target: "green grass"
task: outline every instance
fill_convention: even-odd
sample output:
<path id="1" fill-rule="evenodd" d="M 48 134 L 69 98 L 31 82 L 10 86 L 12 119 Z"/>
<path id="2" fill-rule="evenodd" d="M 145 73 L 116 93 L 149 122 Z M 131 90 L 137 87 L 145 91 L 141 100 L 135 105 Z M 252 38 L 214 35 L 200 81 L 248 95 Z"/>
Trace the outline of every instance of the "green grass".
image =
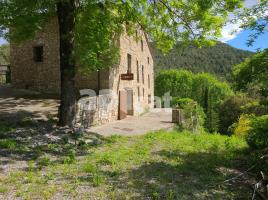
<path id="1" fill-rule="evenodd" d="M 242 159 L 245 166 L 241 166 L 247 168 L 250 162 L 246 160 L 247 145 L 243 139 L 218 135 L 204 134 L 196 135 L 188 133 L 180 133 L 175 131 L 169 132 L 160 131 L 142 136 L 131 137 L 113 136 L 108 138 L 102 145 L 90 148 L 87 155 L 80 157 L 74 157 L 73 153 L 68 155 L 67 159 L 60 163 L 50 163 L 47 157 L 41 161 L 43 168 L 33 168 L 33 162 L 29 162 L 29 170 L 21 172 L 13 172 L 6 176 L 0 177 L 0 185 L 5 185 L 4 194 L 15 190 L 16 195 L 24 199 L 32 199 L 39 198 L 48 199 L 58 195 L 67 198 L 92 199 L 224 199 L 247 198 L 250 191 L 232 187 L 224 184 L 218 186 L 217 184 L 235 175 L 230 173 L 228 169 L 240 169 Z"/>
<path id="2" fill-rule="evenodd" d="M 11 150 L 15 149 L 17 144 L 15 140 L 11 139 L 0 139 L 0 149 L 7 149 Z"/>

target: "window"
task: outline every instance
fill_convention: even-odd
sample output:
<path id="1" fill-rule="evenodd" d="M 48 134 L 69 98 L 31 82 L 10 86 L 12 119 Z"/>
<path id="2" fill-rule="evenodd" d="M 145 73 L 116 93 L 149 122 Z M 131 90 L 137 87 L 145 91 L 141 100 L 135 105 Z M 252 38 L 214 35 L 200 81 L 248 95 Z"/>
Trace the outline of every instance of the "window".
<path id="1" fill-rule="evenodd" d="M 145 91 L 143 87 L 143 100 L 145 96 Z"/>
<path id="2" fill-rule="evenodd" d="M 150 90 L 150 75 L 148 75 L 148 87 Z"/>
<path id="3" fill-rule="evenodd" d="M 140 87 L 138 87 L 138 101 L 140 101 Z"/>
<path id="4" fill-rule="evenodd" d="M 35 46 L 37 47 L 33 47 L 33 58 L 35 62 L 43 62 L 43 46 Z"/>
<path id="5" fill-rule="evenodd" d="M 151 95 L 148 95 L 148 104 L 151 104 Z"/>
<path id="6" fill-rule="evenodd" d="M 138 42 L 138 31 L 136 29 L 135 38 L 137 44 Z"/>
<path id="7" fill-rule="evenodd" d="M 143 45 L 143 40 L 141 40 L 141 50 L 142 52 L 144 48 Z"/>
<path id="8" fill-rule="evenodd" d="M 137 59 L 136 63 L 137 67 L 137 81 L 139 84 L 139 63 Z"/>
<path id="9" fill-rule="evenodd" d="M 147 56 L 148 64 L 150 64 L 150 58 L 148 57 Z"/>
<path id="10" fill-rule="evenodd" d="M 142 64 L 142 82 L 144 85 L 144 66 Z"/>
<path id="11" fill-rule="evenodd" d="M 127 54 L 127 56 L 128 68 L 127 73 L 131 73 L 131 55 L 129 54 Z"/>

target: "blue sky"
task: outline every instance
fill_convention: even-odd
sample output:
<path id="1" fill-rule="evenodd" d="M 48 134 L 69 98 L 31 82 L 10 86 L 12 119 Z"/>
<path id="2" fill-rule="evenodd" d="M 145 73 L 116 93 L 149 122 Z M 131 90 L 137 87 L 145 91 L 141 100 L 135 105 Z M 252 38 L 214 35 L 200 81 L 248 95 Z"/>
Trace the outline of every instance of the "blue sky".
<path id="1" fill-rule="evenodd" d="M 228 44 L 236 48 L 252 51 L 256 51 L 258 49 L 263 49 L 268 48 L 268 33 L 266 30 L 266 33 L 262 35 L 260 35 L 253 45 L 249 47 L 249 46 L 246 45 L 246 43 L 249 37 L 250 33 L 253 33 L 250 31 L 246 30 L 242 30 L 241 32 L 232 39 L 227 41 L 224 41 Z"/>

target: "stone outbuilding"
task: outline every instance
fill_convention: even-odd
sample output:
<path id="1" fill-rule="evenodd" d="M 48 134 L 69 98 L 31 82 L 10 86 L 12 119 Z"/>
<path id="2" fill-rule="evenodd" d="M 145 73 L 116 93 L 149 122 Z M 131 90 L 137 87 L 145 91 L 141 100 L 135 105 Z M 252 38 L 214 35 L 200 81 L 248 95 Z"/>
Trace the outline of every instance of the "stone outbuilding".
<path id="1" fill-rule="evenodd" d="M 137 30 L 138 40 L 126 34 L 121 35 L 119 41 L 120 57 L 118 65 L 104 70 L 83 75 L 79 74 L 76 78 L 76 85 L 77 89 L 85 91 L 89 89 L 96 92 L 96 96 L 93 95 L 87 100 L 86 109 L 81 104 L 79 118 L 80 122 L 84 120 L 89 126 L 95 124 L 101 124 L 119 119 L 123 119 L 128 115 L 132 115 L 137 116 L 152 108 L 154 104 L 154 63 L 147 36 L 142 30 Z M 22 44 L 18 45 L 11 42 L 10 53 L 11 79 L 14 87 L 38 91 L 45 94 L 60 94 L 60 72 L 59 37 L 59 29 L 57 20 L 52 20 L 46 27 L 44 31 L 40 33 L 33 39 Z M 111 91 L 113 94 L 111 97 Z"/>

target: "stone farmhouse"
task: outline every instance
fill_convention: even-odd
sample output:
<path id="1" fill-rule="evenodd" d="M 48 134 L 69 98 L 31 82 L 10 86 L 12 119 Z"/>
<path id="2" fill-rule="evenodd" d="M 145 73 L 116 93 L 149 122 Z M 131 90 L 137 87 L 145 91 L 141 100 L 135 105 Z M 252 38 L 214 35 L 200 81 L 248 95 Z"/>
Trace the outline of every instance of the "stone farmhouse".
<path id="1" fill-rule="evenodd" d="M 128 115 L 132 115 L 137 116 L 149 109 L 153 108 L 154 100 L 154 81 L 153 58 L 151 53 L 147 36 L 142 30 L 137 30 L 138 40 L 132 36 L 128 36 L 125 32 L 120 38 L 119 41 L 120 57 L 118 65 L 101 71 L 87 74 L 78 74 L 76 78 L 76 86 L 78 90 L 90 89 L 100 95 L 88 97 L 87 106 L 96 109 L 84 109 L 80 107 L 78 121 L 87 123 L 87 125 L 100 124 L 124 118 Z M 12 84 L 17 88 L 30 89 L 45 94 L 49 93 L 56 94 L 60 94 L 60 73 L 59 34 L 58 21 L 54 19 L 49 22 L 44 31 L 40 33 L 33 39 L 22 44 L 18 45 L 11 42 L 10 56 L 11 76 Z M 113 92 L 117 100 L 112 102 L 111 97 L 104 92 L 109 90 Z M 99 93 L 97 91 L 104 91 Z M 106 105 L 103 104 L 104 100 Z"/>

